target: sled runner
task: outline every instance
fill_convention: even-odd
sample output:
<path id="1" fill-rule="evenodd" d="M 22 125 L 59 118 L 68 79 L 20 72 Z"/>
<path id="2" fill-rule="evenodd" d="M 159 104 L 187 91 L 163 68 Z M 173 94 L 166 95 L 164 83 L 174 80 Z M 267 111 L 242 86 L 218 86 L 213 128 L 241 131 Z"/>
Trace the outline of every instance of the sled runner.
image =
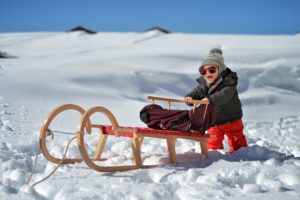
<path id="1" fill-rule="evenodd" d="M 98 171 L 109 172 L 130 170 L 144 168 L 154 167 L 156 165 L 143 165 L 143 161 L 141 157 L 141 146 L 144 138 L 147 137 L 165 139 L 167 143 L 169 156 L 171 163 L 176 163 L 176 152 L 175 147 L 177 138 L 187 139 L 196 141 L 200 143 L 201 153 L 207 157 L 208 156 L 207 149 L 207 141 L 209 137 L 214 137 L 214 135 L 200 134 L 196 132 L 185 132 L 170 130 L 160 130 L 148 128 L 136 127 L 124 127 L 119 125 L 114 115 L 107 109 L 103 107 L 94 107 L 86 111 L 79 106 L 71 104 L 66 104 L 56 108 L 49 114 L 42 127 L 40 134 L 40 149 L 47 160 L 53 163 L 67 164 L 78 163 L 84 161 L 91 168 Z M 76 137 L 79 151 L 81 155 L 81 158 L 58 158 L 51 154 L 49 151 L 46 140 L 48 136 L 54 137 L 54 134 L 59 133 L 69 133 L 56 130 L 52 130 L 51 125 L 52 122 L 58 115 L 67 110 L 77 111 L 81 116 L 81 118 L 76 133 Z M 131 142 L 133 157 L 135 164 L 126 166 L 105 166 L 101 165 L 101 161 L 106 160 L 101 157 L 108 135 L 118 137 L 127 137 L 131 139 Z M 159 97 L 150 96 L 147 98 L 153 101 L 164 101 L 168 102 L 169 110 L 170 108 L 171 102 L 185 103 L 184 100 Z M 96 134 L 98 138 L 96 148 L 92 149 L 87 147 L 86 138 L 93 134 Z M 101 124 L 101 122 L 93 120 L 93 116 L 98 114 L 104 115 L 108 120 L 110 124 Z M 194 106 L 204 103 L 200 101 L 195 100 L 191 102 Z M 206 112 L 205 111 L 204 117 L 205 119 Z M 92 130 L 98 130 L 96 132 Z"/>

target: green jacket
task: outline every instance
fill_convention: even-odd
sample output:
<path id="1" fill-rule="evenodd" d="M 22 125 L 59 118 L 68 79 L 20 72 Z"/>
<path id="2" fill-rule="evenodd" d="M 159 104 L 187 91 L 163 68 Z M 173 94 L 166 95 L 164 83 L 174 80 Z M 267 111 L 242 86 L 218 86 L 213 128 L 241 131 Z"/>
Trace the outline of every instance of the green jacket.
<path id="1" fill-rule="evenodd" d="M 207 85 L 207 83 L 203 76 L 197 79 L 198 85 L 193 91 L 187 94 L 186 97 L 192 97 L 193 99 L 200 100 L 206 97 L 209 99 L 210 104 L 215 107 L 216 116 L 216 120 L 214 126 L 220 125 L 229 122 L 241 119 L 243 115 L 240 101 L 236 87 L 238 83 L 238 77 L 236 73 L 232 71 L 227 67 L 219 76 L 216 82 L 217 86 L 213 89 Z"/>

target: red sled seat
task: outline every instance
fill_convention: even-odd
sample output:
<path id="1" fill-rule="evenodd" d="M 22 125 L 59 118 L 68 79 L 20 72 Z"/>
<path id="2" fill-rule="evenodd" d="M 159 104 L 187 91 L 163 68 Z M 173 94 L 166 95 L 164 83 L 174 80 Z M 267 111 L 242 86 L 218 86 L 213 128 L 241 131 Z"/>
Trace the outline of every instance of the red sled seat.
<path id="1" fill-rule="evenodd" d="M 186 132 L 171 130 L 154 129 L 143 127 L 120 127 L 119 136 L 128 137 L 132 138 L 133 136 L 133 134 L 136 130 L 136 133 L 141 135 L 142 137 L 143 135 L 146 136 L 151 135 L 160 137 L 163 136 L 175 136 L 181 138 L 181 137 L 185 138 L 188 137 L 203 138 L 207 138 L 211 137 L 211 135 L 198 133 L 196 132 Z M 108 125 L 104 125 L 102 131 L 103 134 L 114 135 L 115 135 L 115 133 L 112 126 Z"/>

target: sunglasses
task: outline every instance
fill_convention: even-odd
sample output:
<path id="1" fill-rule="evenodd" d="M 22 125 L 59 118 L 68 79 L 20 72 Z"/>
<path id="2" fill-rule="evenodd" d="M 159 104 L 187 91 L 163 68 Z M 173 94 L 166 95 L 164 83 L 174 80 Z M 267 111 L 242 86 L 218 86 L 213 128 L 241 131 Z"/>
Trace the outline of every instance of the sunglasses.
<path id="1" fill-rule="evenodd" d="M 201 67 L 199 69 L 200 74 L 204 76 L 207 72 L 208 70 L 209 72 L 209 73 L 213 74 L 217 72 L 217 68 L 219 67 L 216 66 L 212 66 L 208 67 L 205 67 L 207 68 Z"/>

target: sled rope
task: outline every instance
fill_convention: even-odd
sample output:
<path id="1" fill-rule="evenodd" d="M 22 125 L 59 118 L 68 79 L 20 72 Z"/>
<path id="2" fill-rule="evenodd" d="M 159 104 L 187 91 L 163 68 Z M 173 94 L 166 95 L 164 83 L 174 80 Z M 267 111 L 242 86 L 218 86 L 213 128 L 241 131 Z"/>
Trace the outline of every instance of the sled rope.
<path id="1" fill-rule="evenodd" d="M 34 163 L 32 169 L 32 171 L 27 182 L 27 184 L 29 184 L 33 175 L 34 171 L 34 170 L 36 166 L 37 161 L 40 149 L 40 147 L 38 146 L 35 158 Z"/>
<path id="2" fill-rule="evenodd" d="M 63 134 L 70 135 L 76 135 L 76 133 L 75 132 L 71 132 L 63 131 L 55 130 L 47 129 L 47 136 L 50 135 L 54 137 L 54 134 L 53 133 Z"/>
<path id="3" fill-rule="evenodd" d="M 62 159 L 60 161 L 52 172 L 47 175 L 47 176 L 40 180 L 32 184 L 31 186 L 35 186 L 40 183 L 44 181 L 50 177 L 50 176 L 54 174 L 54 173 L 60 166 L 63 162 L 66 157 L 66 156 L 69 146 L 71 143 L 77 136 L 75 136 L 69 140 L 64 151 Z M 38 155 L 40 148 L 38 148 L 37 154 L 35 160 L 29 179 L 27 183 L 29 184 L 35 169 L 37 161 Z"/>

